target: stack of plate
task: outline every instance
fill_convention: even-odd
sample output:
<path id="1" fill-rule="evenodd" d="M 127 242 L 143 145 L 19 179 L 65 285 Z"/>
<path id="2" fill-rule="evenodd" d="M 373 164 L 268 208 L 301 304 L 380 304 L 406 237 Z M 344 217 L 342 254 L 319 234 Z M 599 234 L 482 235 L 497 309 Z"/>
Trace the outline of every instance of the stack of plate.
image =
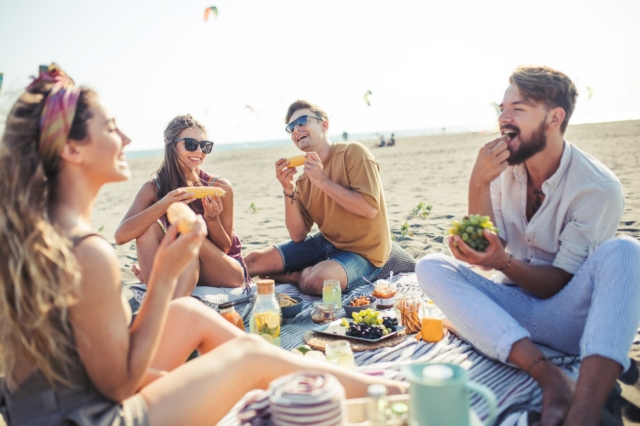
<path id="1" fill-rule="evenodd" d="M 278 426 L 293 426 L 304 425 L 327 426 L 341 426 L 346 424 L 346 417 L 345 394 L 344 389 L 335 377 L 327 373 L 304 372 L 291 374 L 271 383 L 270 409 L 272 422 Z"/>

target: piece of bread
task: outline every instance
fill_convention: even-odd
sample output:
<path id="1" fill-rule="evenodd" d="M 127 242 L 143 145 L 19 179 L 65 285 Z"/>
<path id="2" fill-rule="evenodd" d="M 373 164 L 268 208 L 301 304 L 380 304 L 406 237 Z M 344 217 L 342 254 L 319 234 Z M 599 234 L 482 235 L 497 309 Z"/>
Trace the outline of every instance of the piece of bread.
<path id="1" fill-rule="evenodd" d="M 288 163 L 287 168 L 294 168 L 300 166 L 304 164 L 306 158 L 305 155 L 297 155 L 299 156 L 295 156 L 287 158 Z"/>
<path id="2" fill-rule="evenodd" d="M 196 221 L 197 217 L 195 213 L 185 204 L 181 202 L 176 202 L 171 204 L 167 210 L 167 215 L 168 221 L 172 224 L 177 223 L 179 233 L 186 233 L 190 231 L 193 227 Z"/>

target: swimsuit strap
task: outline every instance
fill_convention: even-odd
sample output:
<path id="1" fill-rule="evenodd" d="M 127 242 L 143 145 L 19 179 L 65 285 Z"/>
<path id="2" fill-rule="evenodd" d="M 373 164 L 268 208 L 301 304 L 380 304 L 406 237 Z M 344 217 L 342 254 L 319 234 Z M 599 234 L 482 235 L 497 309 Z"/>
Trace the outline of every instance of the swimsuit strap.
<path id="1" fill-rule="evenodd" d="M 157 178 L 153 177 L 155 178 L 152 179 L 155 184 L 157 185 L 158 189 L 162 189 L 160 187 L 159 180 L 158 182 Z"/>
<path id="2" fill-rule="evenodd" d="M 75 247 L 83 241 L 88 238 L 94 236 L 96 236 L 104 239 L 104 237 L 98 233 L 96 232 L 92 232 L 92 231 L 81 233 L 83 232 L 74 232 L 72 231 L 68 237 L 71 241 L 74 247 Z"/>

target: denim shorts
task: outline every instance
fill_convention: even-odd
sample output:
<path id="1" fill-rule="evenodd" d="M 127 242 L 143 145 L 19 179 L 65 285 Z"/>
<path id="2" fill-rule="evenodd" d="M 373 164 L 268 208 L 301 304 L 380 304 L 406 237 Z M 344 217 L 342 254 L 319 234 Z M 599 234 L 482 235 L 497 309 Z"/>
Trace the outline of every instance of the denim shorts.
<path id="1" fill-rule="evenodd" d="M 317 264 L 326 260 L 331 260 L 340 264 L 346 272 L 348 280 L 347 287 L 347 292 L 366 283 L 367 280 L 372 281 L 376 279 L 382 268 L 376 267 L 364 257 L 356 253 L 338 249 L 321 234 L 321 232 L 316 232 L 315 234 L 307 236 L 304 241 L 297 243 L 291 240 L 275 245 L 283 260 L 285 273 L 299 271 Z"/>

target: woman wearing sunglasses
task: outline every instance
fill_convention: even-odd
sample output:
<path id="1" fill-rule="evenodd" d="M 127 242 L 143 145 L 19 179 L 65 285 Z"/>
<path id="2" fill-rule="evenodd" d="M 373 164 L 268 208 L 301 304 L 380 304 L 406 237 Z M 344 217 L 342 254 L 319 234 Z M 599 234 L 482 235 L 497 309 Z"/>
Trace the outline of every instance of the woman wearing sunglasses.
<path id="1" fill-rule="evenodd" d="M 131 175 L 122 150 L 130 141 L 119 129 L 93 90 L 77 87 L 59 68 L 52 66 L 29 86 L 10 112 L 0 146 L 0 169 L 5 174 L 0 186 L 0 252 L 0 339 L 3 373 L 0 383 L 0 417 L 10 426 L 32 425 L 143 426 L 216 424 L 248 390 L 267 387 L 273 379 L 292 372 L 311 369 L 331 372 L 342 382 L 349 397 L 364 396 L 372 378 L 292 354 L 255 336 L 247 335 L 201 303 L 190 297 L 171 301 L 178 277 L 197 257 L 206 236 L 204 219 L 199 218 L 193 230 L 177 238 L 177 226 L 170 226 L 157 251 L 149 279 L 149 291 L 132 326 L 121 301 L 120 272 L 112 246 L 90 228 L 92 209 L 102 185 L 125 180 Z M 386 381 L 392 391 L 402 391 L 403 384 Z M 184 362 L 195 347 L 203 356 Z"/>
<path id="2" fill-rule="evenodd" d="M 188 114 L 172 119 L 164 131 L 165 152 L 163 161 L 153 178 L 143 185 L 115 233 L 116 244 L 124 244 L 135 239 L 139 265 L 139 270 L 133 270 L 142 282 L 147 282 L 155 254 L 167 229 L 166 209 L 174 202 L 185 202 L 198 214 L 202 215 L 207 226 L 208 236 L 202 247 L 199 260 L 193 261 L 179 278 L 174 297 L 189 296 L 197 285 L 220 287 L 238 287 L 249 281 L 242 257 L 242 245 L 233 228 L 233 190 L 229 181 L 223 178 L 210 175 L 202 169 L 202 164 L 213 147 L 213 142 L 207 140 L 205 127 Z M 224 197 L 211 196 L 196 201 L 187 191 L 180 189 L 189 186 L 217 186 L 227 191 Z"/>

